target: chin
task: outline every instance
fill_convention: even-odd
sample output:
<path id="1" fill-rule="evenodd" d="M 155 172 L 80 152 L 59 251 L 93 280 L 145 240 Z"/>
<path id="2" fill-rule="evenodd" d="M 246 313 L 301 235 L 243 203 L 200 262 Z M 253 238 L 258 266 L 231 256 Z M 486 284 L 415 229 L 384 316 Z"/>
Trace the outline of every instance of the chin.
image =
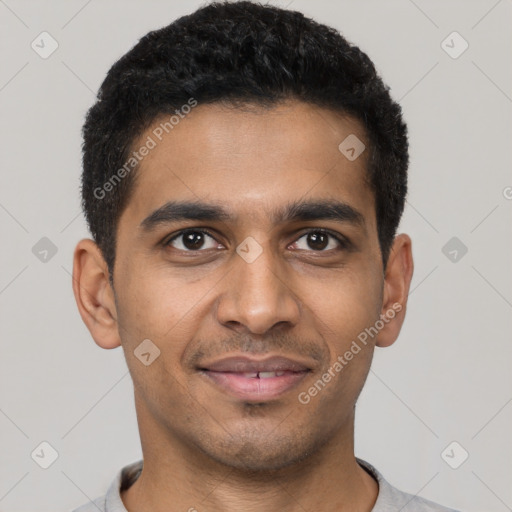
<path id="1" fill-rule="evenodd" d="M 274 432 L 275 438 L 270 434 L 262 436 L 260 431 L 259 436 L 255 435 L 251 436 L 247 434 L 236 439 L 230 438 L 224 443 L 220 443 L 214 450 L 211 445 L 202 449 L 211 458 L 221 464 L 252 476 L 259 474 L 263 476 L 276 473 L 292 466 L 297 465 L 310 458 L 311 454 L 318 450 L 324 443 L 318 440 L 279 435 Z"/>

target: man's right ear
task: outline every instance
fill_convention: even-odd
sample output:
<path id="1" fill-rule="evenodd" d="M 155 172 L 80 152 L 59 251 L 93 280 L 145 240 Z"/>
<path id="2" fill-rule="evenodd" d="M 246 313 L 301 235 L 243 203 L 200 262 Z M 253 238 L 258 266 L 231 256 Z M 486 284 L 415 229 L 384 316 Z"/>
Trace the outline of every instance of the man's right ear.
<path id="1" fill-rule="evenodd" d="M 107 265 L 99 248 L 92 239 L 82 239 L 77 245 L 74 252 L 72 285 L 75 298 L 81 317 L 91 334 L 96 344 L 105 349 L 111 349 L 120 346 L 121 342 L 118 329 L 117 314 L 114 293 L 109 280 L 109 274 Z"/>

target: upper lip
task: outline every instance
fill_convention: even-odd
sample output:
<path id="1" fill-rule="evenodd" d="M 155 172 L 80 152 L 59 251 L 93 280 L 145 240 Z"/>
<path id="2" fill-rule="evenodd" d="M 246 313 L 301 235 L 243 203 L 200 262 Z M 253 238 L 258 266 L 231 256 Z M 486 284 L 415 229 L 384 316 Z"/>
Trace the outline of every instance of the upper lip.
<path id="1" fill-rule="evenodd" d="M 208 363 L 200 365 L 198 369 L 220 372 L 234 372 L 239 373 L 262 372 L 287 371 L 301 372 L 311 370 L 308 366 L 296 360 L 281 356 L 274 356 L 264 359 L 256 359 L 245 356 L 231 356 Z"/>

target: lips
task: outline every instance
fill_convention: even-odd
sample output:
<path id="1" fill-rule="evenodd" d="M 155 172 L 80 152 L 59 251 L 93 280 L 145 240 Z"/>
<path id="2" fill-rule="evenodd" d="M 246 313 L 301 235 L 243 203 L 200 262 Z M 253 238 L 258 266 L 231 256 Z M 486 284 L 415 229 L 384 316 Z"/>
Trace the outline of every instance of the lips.
<path id="1" fill-rule="evenodd" d="M 209 363 L 205 363 L 199 367 L 200 373 L 206 377 L 209 383 L 214 384 L 216 388 L 228 393 L 233 396 L 249 401 L 260 401 L 274 399 L 295 387 L 312 370 L 307 364 L 287 357 L 275 356 L 263 360 L 259 360 L 242 356 L 229 357 Z"/>
<path id="2" fill-rule="evenodd" d="M 297 372 L 306 371 L 310 369 L 304 364 L 298 361 L 288 358 L 280 356 L 275 356 L 261 360 L 251 358 L 242 356 L 233 356 L 202 365 L 201 369 L 212 371 L 241 373 L 268 372 L 288 371 Z"/>

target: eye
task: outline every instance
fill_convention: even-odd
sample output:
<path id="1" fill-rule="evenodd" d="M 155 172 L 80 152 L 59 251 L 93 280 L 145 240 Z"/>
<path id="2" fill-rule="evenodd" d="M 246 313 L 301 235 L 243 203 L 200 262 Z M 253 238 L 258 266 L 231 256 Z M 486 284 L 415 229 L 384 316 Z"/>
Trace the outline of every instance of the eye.
<path id="1" fill-rule="evenodd" d="M 346 241 L 340 236 L 335 235 L 325 230 L 316 230 L 312 230 L 306 233 L 297 240 L 293 245 L 299 245 L 298 250 L 313 250 L 319 252 L 326 252 L 330 250 L 342 249 L 348 247 L 348 242 Z M 300 247 L 300 240 L 305 240 L 302 247 Z"/>
<path id="2" fill-rule="evenodd" d="M 166 247 L 171 246 L 176 249 L 187 252 L 211 249 L 218 247 L 218 243 L 207 231 L 199 229 L 191 229 L 182 231 L 162 244 Z M 208 246 L 208 238 L 209 240 L 209 246 L 205 247 L 205 242 Z"/>

